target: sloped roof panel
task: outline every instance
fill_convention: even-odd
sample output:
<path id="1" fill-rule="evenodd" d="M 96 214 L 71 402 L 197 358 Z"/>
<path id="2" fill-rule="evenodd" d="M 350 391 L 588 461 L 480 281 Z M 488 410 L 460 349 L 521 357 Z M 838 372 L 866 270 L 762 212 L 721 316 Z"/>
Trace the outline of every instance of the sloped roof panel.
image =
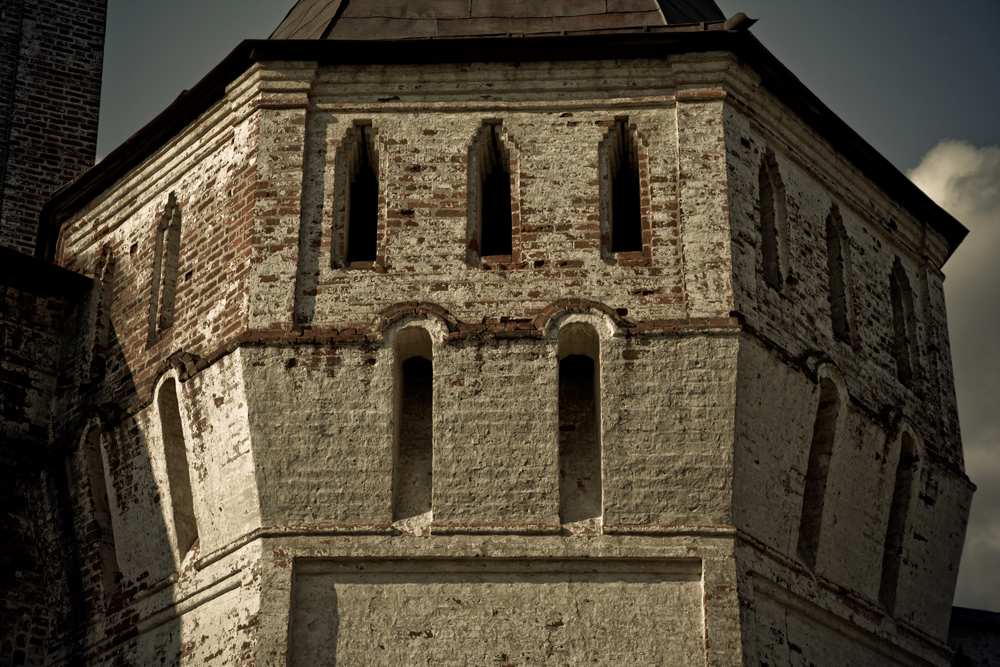
<path id="1" fill-rule="evenodd" d="M 344 0 L 300 0 L 292 9 L 272 35 L 271 39 L 318 39 L 322 37 L 326 28 L 334 19 L 341 5 Z"/>
<path id="2" fill-rule="evenodd" d="M 520 17 L 524 18 L 544 16 L 575 16 L 591 14 L 600 14 L 606 12 L 606 0 L 549 0 L 541 3 L 536 0 L 472 0 L 472 17 L 476 18 L 483 17 Z"/>
<path id="3" fill-rule="evenodd" d="M 466 18 L 470 16 L 472 0 L 355 0 L 348 1 L 342 16 L 346 18 L 359 18 L 370 17 L 412 19 L 445 19 Z"/>
<path id="4" fill-rule="evenodd" d="M 557 32 L 632 31 L 649 26 L 724 21 L 725 17 L 713 0 L 299 0 L 273 35 L 273 39 L 391 40 L 442 37 L 458 37 L 519 34 L 529 35 Z"/>
<path id="5" fill-rule="evenodd" d="M 713 0 L 670 0 L 659 3 L 668 24 L 699 23 L 726 19 Z"/>

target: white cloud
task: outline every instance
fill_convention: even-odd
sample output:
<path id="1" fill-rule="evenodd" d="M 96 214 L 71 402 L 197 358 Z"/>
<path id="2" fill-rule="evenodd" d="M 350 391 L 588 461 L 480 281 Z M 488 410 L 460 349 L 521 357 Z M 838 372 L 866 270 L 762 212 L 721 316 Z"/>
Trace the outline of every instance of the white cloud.
<path id="1" fill-rule="evenodd" d="M 1000 611 L 1000 147 L 976 147 L 966 142 L 943 141 L 925 155 L 919 166 L 907 175 L 940 205 L 969 228 L 970 234 L 945 266 L 949 326 L 967 471 L 978 488 L 974 499 L 955 601 L 955 605 Z"/>

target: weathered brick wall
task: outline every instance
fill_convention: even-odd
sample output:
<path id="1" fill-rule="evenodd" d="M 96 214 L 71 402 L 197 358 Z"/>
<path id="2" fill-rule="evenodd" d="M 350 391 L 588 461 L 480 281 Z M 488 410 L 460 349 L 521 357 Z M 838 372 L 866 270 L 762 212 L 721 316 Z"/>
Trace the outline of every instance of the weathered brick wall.
<path id="1" fill-rule="evenodd" d="M 222 104 L 207 115 L 203 122 L 210 131 L 206 135 L 186 138 L 166 154 L 151 161 L 141 173 L 125 180 L 117 193 L 107 195 L 94 205 L 95 217 L 106 222 L 97 229 L 87 221 L 70 223 L 63 231 L 61 264 L 75 271 L 87 271 L 101 253 L 109 252 L 115 259 L 108 338 L 107 375 L 103 386 L 108 398 L 125 409 L 139 400 L 150 401 L 154 381 L 169 365 L 166 360 L 181 349 L 203 358 L 235 341 L 237 334 L 246 330 L 247 306 L 253 296 L 247 284 L 254 192 L 263 185 L 255 181 L 258 148 L 255 123 L 248 120 L 229 127 L 230 113 Z M 157 231 L 171 193 L 175 194 L 181 213 L 181 234 L 174 322 L 151 341 L 148 327 L 151 300 L 160 288 L 152 283 Z M 153 184 L 147 180 L 150 173 L 158 175 Z"/>
<path id="2" fill-rule="evenodd" d="M 951 368 L 941 270 L 947 251 L 943 238 L 882 193 L 815 135 L 764 91 L 755 91 L 752 107 L 727 107 L 726 138 L 729 163 L 730 222 L 732 226 L 736 308 L 755 331 L 796 360 L 816 353 L 831 359 L 844 374 L 853 400 L 874 415 L 897 409 L 920 425 L 921 433 L 933 450 L 948 458 L 959 471 L 963 466 Z M 766 149 L 774 152 L 787 200 L 789 278 L 780 294 L 763 280 L 761 264 L 758 174 Z M 851 342 L 836 338 L 831 325 L 826 246 L 826 219 L 836 204 L 850 240 L 850 270 L 853 276 L 854 325 Z M 914 295 L 918 358 L 913 386 L 905 386 L 896 376 L 889 280 L 895 258 L 901 259 Z"/>
<path id="3" fill-rule="evenodd" d="M 43 556 L 39 551 L 39 534 L 38 498 L 41 487 L 40 471 L 44 466 L 36 446 L 12 440 L 5 440 L 0 453 L 0 464 L 6 477 L 0 496 L 4 509 L 0 516 L 0 542 L 3 546 L 0 552 L 0 607 L 4 611 L 0 618 L 0 665 L 34 665 L 40 663 L 47 637 L 48 616 L 45 595 L 45 578 Z"/>
<path id="4" fill-rule="evenodd" d="M 76 550 L 74 543 L 60 539 L 66 536 L 67 520 L 82 528 L 88 521 L 86 513 L 75 514 L 73 504 L 65 499 L 61 456 L 52 456 L 51 435 L 52 404 L 60 383 L 65 379 L 60 362 L 85 310 L 91 280 L 9 249 L 0 249 L 0 263 L 5 267 L 0 282 L 0 344 L 3 354 L 3 369 L 0 375 L 0 467 L 4 471 L 0 519 L 0 573 L 0 618 L 4 619 L 0 635 L 0 665 L 41 665 L 47 651 L 62 640 L 53 631 L 73 610 L 66 604 L 71 582 L 78 583 L 86 577 L 82 568 L 70 567 L 65 555 Z"/>
<path id="5" fill-rule="evenodd" d="M 106 0 L 4 0 L 0 20 L 0 120 L 0 244 L 30 254 L 35 246 L 40 208 L 53 192 L 95 163 L 103 58 Z"/>
<path id="6" fill-rule="evenodd" d="M 925 266 L 925 283 L 906 249 L 918 222 L 893 208 L 901 240 L 870 222 L 856 190 L 886 209 L 891 204 L 793 119 L 756 121 L 747 115 L 754 106 L 751 75 L 723 53 L 651 61 L 407 67 L 319 67 L 310 63 L 258 63 L 230 86 L 227 97 L 67 223 L 61 234 L 57 261 L 77 271 L 93 271 L 103 253 L 116 259 L 109 286 L 105 381 L 85 395 L 110 413 L 105 442 L 122 606 L 104 622 L 112 632 L 88 645 L 139 662 L 200 659 L 283 666 L 289 650 L 313 650 L 291 607 L 300 559 L 345 559 L 357 569 L 401 558 L 475 559 L 642 558 L 701 568 L 705 654 L 709 665 L 734 665 L 751 658 L 791 665 L 789 642 L 812 652 L 798 637 L 833 633 L 859 665 L 919 656 L 944 665 L 942 606 L 951 594 L 968 502 L 957 433 L 949 423 L 951 386 L 939 275 Z M 581 537 L 559 522 L 558 330 L 569 322 L 585 322 L 599 334 L 603 515 L 600 530 Z M 393 525 L 395 339 L 405 325 L 427 330 L 433 348 L 433 513 L 423 526 Z M 511 260 L 468 262 L 469 155 L 483 122 L 500 122 L 510 158 L 515 235 Z M 338 150 L 357 122 L 372 124 L 380 185 L 377 260 L 364 268 L 335 268 L 333 223 L 343 202 Z M 617 117 L 635 124 L 646 233 L 637 257 L 601 257 L 599 144 Z M 815 572 L 804 570 L 795 551 L 818 395 L 816 363 L 833 359 L 845 380 L 845 411 L 833 452 Z M 917 486 L 924 497 L 910 508 L 905 575 L 892 617 L 879 608 L 882 551 L 899 447 L 893 431 L 901 422 L 888 405 L 914 424 L 927 449 Z M 774 149 L 788 195 L 790 261 L 796 281 L 780 299 L 758 286 L 757 170 L 764 145 Z M 920 305 L 920 372 L 914 392 L 900 385 L 885 347 L 891 324 L 870 300 L 884 297 L 889 245 L 900 248 Z M 836 343 L 826 319 L 824 222 L 835 194 L 852 239 L 857 262 L 858 345 Z M 182 219 L 173 323 L 150 329 L 157 233 L 172 194 Z M 167 460 L 170 438 L 157 396 L 175 380 L 198 539 L 189 552 L 179 546 L 179 497 Z M 210 641 L 234 622 L 246 641 L 240 646 Z M 923 253 L 940 264 L 944 245 L 929 231 Z M 799 158 L 780 132 L 804 137 Z M 666 664 L 687 664 L 682 650 Z M 778 628 L 786 613 L 798 626 Z"/>
<path id="7" fill-rule="evenodd" d="M 406 116 L 371 93 L 366 102 L 353 102 L 346 80 L 358 76 L 353 69 L 332 68 L 314 93 L 347 95 L 344 103 L 319 104 L 306 123 L 306 114 L 287 107 L 308 102 L 302 88 L 313 76 L 312 69 L 251 71 L 229 94 L 236 121 L 232 133 L 221 123 L 227 108 L 221 104 L 198 123 L 209 133 L 178 142 L 94 203 L 86 216 L 70 221 L 63 229 L 59 263 L 77 271 L 88 265 L 100 245 L 109 244 L 117 260 L 116 325 L 130 378 L 145 402 L 166 356 L 181 349 L 202 360 L 233 344 L 246 316 L 252 332 L 291 336 L 296 285 L 305 267 L 315 267 L 319 283 L 308 324 L 319 337 L 376 334 L 384 313 L 402 303 L 427 302 L 445 309 L 468 330 L 525 330 L 555 302 L 575 297 L 599 303 L 642 330 L 720 318 L 726 324 L 731 304 L 726 299 L 725 227 L 708 214 L 726 206 L 720 101 L 688 95 L 682 105 L 682 134 L 694 144 L 678 154 L 676 111 L 649 104 L 593 110 L 591 87 L 573 93 L 583 100 L 567 106 L 558 92 L 539 103 L 520 102 L 513 92 L 508 110 Z M 331 214 L 334 155 L 345 130 L 357 118 L 372 118 L 379 133 L 386 233 L 380 244 L 382 270 L 330 270 L 329 238 L 319 238 L 316 257 L 299 257 L 299 221 L 303 208 Z M 510 270 L 465 263 L 466 153 L 484 117 L 505 118 L 511 140 L 519 144 L 520 207 L 533 220 L 522 234 L 520 258 Z M 650 257 L 637 265 L 599 257 L 597 146 L 615 116 L 628 115 L 643 138 L 640 154 L 652 223 Z M 140 324 L 148 314 L 156 226 L 170 192 L 175 192 L 183 215 L 176 324 L 147 352 L 145 330 Z M 690 228 L 678 228 L 676 183 L 679 160 L 691 179 Z M 668 67 L 637 63 L 635 73 L 651 96 L 669 90 Z M 419 85 L 416 72 L 402 71 L 397 87 L 414 86 L 415 102 L 446 93 Z M 301 158 L 305 142 L 325 149 L 326 161 Z M 243 106 L 254 87 L 262 89 L 256 115 Z M 599 63 L 598 82 L 622 75 L 618 68 Z M 437 77 L 445 88 L 458 71 L 446 67 Z M 537 65 L 529 76 L 544 81 L 547 68 Z M 350 114 L 325 110 L 350 103 Z M 484 87 L 484 81 L 475 78 L 465 86 Z M 712 296 L 688 298 L 709 288 Z M 681 248 L 689 247 L 689 261 L 681 257 Z M 588 67 L 567 73 L 581 77 Z M 303 177 L 303 162 L 312 170 Z"/>
<path id="8" fill-rule="evenodd" d="M 953 667 L 988 667 L 996 661 L 996 657 L 1000 654 L 1000 614 L 989 612 L 956 607 L 953 611 L 949 633 L 949 645 L 956 653 L 952 663 Z"/>
<path id="9" fill-rule="evenodd" d="M 55 395 L 63 348 L 63 334 L 68 330 L 65 326 L 82 307 L 76 304 L 86 294 L 91 280 L 39 260 L 20 256 L 6 249 L 0 249 L 4 272 L 0 280 L 4 291 L 0 322 L 4 355 L 0 413 L 3 417 L 2 435 L 7 438 L 48 444 L 52 402 Z"/>
<path id="10" fill-rule="evenodd" d="M 754 660 L 785 662 L 790 642 L 805 652 L 805 659 L 815 660 L 832 640 L 802 634 L 790 624 L 774 628 L 771 613 L 797 605 L 757 583 L 760 578 L 779 581 L 801 599 L 848 618 L 858 606 L 876 618 L 889 611 L 882 627 L 920 651 L 941 653 L 973 489 L 963 470 L 940 268 L 948 252 L 944 240 L 883 193 L 776 100 L 751 75 L 734 80 L 735 103 L 725 113 L 735 309 L 758 341 L 740 348 L 742 386 L 738 389 L 735 494 L 736 524 L 754 538 L 742 573 L 747 599 L 763 594 L 757 615 L 748 613 L 748 625 L 757 624 L 759 651 Z M 813 428 L 819 397 L 815 367 L 829 361 L 843 376 L 847 406 L 839 425 L 829 465 L 815 572 L 807 572 L 796 552 Z M 921 443 L 919 475 L 910 492 L 895 609 L 886 610 L 879 595 L 889 514 L 899 458 L 898 423 L 912 423 Z M 759 174 L 765 155 L 773 155 L 787 217 L 787 261 L 781 293 L 764 279 Z M 827 218 L 835 207 L 847 233 L 853 327 L 847 340 L 834 334 L 827 252 Z M 914 293 L 915 346 L 914 379 L 910 386 L 898 379 L 889 279 L 898 256 Z M 920 633 L 933 637 L 940 644 L 921 647 Z M 868 628 L 888 642 L 883 628 Z M 826 623 L 835 634 L 847 631 Z"/>
<path id="11" fill-rule="evenodd" d="M 755 660 L 785 662 L 774 651 L 787 652 L 787 641 L 797 644 L 812 661 L 824 652 L 824 644 L 795 635 L 802 630 L 774 618 L 808 602 L 830 614 L 819 614 L 819 625 L 840 634 L 855 637 L 833 618 L 849 618 L 864 609 L 863 616 L 880 622 L 855 621 L 882 642 L 900 641 L 915 653 L 939 651 L 947 633 L 947 623 L 971 496 L 969 486 L 933 456 L 922 454 L 919 475 L 912 492 L 894 612 L 887 614 L 880 596 L 883 556 L 900 446 L 898 427 L 878 420 L 853 405 L 844 410 L 832 451 L 815 569 L 808 571 L 797 551 L 804 487 L 820 390 L 808 369 L 795 369 L 754 339 L 741 344 L 737 391 L 734 492 L 735 525 L 751 537 L 742 549 L 741 570 L 747 600 L 760 600 L 746 621 L 757 629 L 759 644 L 747 654 Z M 777 597 L 772 589 L 760 584 L 761 579 L 780 582 L 787 592 Z M 940 644 L 923 645 L 928 634 Z"/>

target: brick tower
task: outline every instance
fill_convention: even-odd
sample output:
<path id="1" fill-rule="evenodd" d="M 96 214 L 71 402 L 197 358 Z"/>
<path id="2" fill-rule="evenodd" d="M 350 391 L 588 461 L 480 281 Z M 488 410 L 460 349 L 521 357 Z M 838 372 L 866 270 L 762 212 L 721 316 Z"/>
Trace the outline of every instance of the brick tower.
<path id="1" fill-rule="evenodd" d="M 142 665 L 632 665 L 640 666 L 949 665 L 948 622 L 972 488 L 964 473 L 940 270 L 966 231 L 841 122 L 750 34 L 743 14 L 727 20 L 710 0 L 555 2 L 301 0 L 270 39 L 245 42 L 172 107 L 45 206 L 39 246 L 60 270 L 84 275 L 84 295 L 62 295 L 57 374 L 46 386 L 47 498 L 61 498 L 45 524 L 66 582 L 49 594 L 56 616 L 45 664 Z"/>
<path id="2" fill-rule="evenodd" d="M 0 245 L 26 253 L 34 251 L 40 208 L 52 193 L 93 165 L 96 156 L 107 0 L 3 0 L 0 4 Z"/>

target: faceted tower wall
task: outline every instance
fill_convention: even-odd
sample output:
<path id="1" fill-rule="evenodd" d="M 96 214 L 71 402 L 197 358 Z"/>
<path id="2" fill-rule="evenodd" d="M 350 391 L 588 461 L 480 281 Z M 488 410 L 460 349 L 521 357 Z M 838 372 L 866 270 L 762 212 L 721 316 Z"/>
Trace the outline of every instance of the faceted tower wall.
<path id="1" fill-rule="evenodd" d="M 55 260 L 65 268 L 95 276 L 106 329 L 89 358 L 107 372 L 89 394 L 67 392 L 67 401 L 103 406 L 77 438 L 100 454 L 109 494 L 106 513 L 94 502 L 94 520 L 113 535 L 107 565 L 120 574 L 87 579 L 94 614 L 85 643 L 93 664 L 534 664 L 739 665 L 948 664 L 947 623 L 971 489 L 962 471 L 939 270 L 949 249 L 940 234 L 895 203 L 766 91 L 732 54 L 718 52 L 643 60 L 468 65 L 368 66 L 259 62 L 230 85 L 226 97 L 63 225 Z M 615 176 L 625 162 L 637 173 L 637 247 L 615 249 L 614 198 L 625 191 Z M 490 174 L 509 182 L 510 246 L 493 246 L 484 233 Z M 350 198 L 368 169 L 377 181 L 371 253 L 354 255 L 363 202 Z"/>

